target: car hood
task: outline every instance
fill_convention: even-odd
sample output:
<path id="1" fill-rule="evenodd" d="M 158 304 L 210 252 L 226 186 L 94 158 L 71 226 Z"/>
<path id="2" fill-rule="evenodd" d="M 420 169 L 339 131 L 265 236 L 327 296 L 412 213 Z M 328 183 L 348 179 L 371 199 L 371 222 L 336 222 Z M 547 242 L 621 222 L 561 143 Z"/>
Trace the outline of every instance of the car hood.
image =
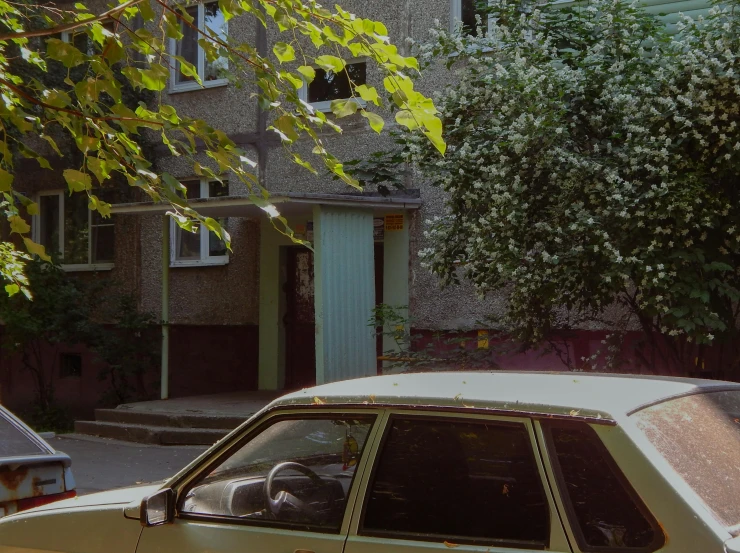
<path id="1" fill-rule="evenodd" d="M 52 503 L 10 516 L 21 516 L 45 511 L 62 510 L 118 504 L 125 505 L 136 501 L 140 501 L 158 490 L 162 486 L 161 482 L 154 484 L 141 485 L 85 495 Z"/>

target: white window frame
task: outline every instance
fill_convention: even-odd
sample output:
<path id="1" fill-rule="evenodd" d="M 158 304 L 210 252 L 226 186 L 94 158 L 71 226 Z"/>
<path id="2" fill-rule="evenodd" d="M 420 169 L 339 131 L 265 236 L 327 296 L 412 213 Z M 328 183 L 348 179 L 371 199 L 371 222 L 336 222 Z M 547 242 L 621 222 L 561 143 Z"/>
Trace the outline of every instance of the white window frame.
<path id="1" fill-rule="evenodd" d="M 49 191 L 42 191 L 37 194 L 36 200 L 40 207 L 40 198 L 43 196 L 56 196 L 58 200 L 59 212 L 59 226 L 58 233 L 59 239 L 58 250 L 61 254 L 62 268 L 66 271 L 105 271 L 113 269 L 115 265 L 114 262 L 91 263 L 92 255 L 92 232 L 88 232 L 88 263 L 80 264 L 66 264 L 63 262 L 64 258 L 64 249 L 65 238 L 64 233 L 65 213 L 64 209 L 66 199 L 68 195 L 64 190 L 51 190 Z M 40 243 L 41 238 L 40 233 L 40 223 L 39 218 L 41 214 L 39 211 L 39 215 L 32 216 L 32 235 L 35 242 Z M 115 227 L 115 224 L 111 218 L 110 223 L 98 224 L 93 224 L 92 219 L 93 212 L 88 209 L 88 228 L 90 231 L 93 227 L 110 226 Z"/>
<path id="2" fill-rule="evenodd" d="M 465 0 L 451 0 L 450 32 L 454 32 L 456 27 L 462 20 L 462 5 Z M 487 23 L 487 35 L 490 35 L 493 31 L 493 27 L 495 24 L 496 19 L 489 16 Z"/>
<path id="3" fill-rule="evenodd" d="M 170 225 L 170 267 L 190 267 L 219 266 L 229 264 L 229 257 L 228 250 L 225 255 L 217 256 L 210 255 L 209 250 L 210 243 L 209 238 L 210 231 L 204 225 L 200 225 L 198 232 L 200 236 L 200 259 L 177 259 L 177 237 L 179 232 L 187 232 L 179 227 L 175 221 L 171 218 Z M 209 199 L 209 185 L 214 179 L 203 178 L 197 179 L 183 179 L 184 181 L 200 183 L 200 199 Z"/>
<path id="4" fill-rule="evenodd" d="M 198 60 L 197 61 L 197 70 L 203 84 L 202 85 L 195 81 L 189 81 L 178 84 L 176 79 L 178 72 L 177 63 L 174 59 L 170 64 L 170 75 L 168 91 L 170 93 L 186 92 L 211 88 L 222 87 L 229 84 L 228 79 L 224 78 L 206 81 L 205 78 L 205 70 L 206 58 L 204 49 L 199 45 L 197 45 Z M 186 7 L 197 6 L 198 12 L 196 24 L 199 30 L 203 31 L 205 28 L 204 4 L 219 4 L 215 1 L 213 2 L 200 2 L 192 4 Z M 169 50 L 172 55 L 176 55 L 177 49 L 177 39 L 169 39 Z M 225 31 L 228 36 L 228 22 L 224 22 Z"/>
<path id="5" fill-rule="evenodd" d="M 331 104 L 334 100 L 324 101 L 309 103 L 308 100 L 308 89 L 309 83 L 304 80 L 304 85 L 298 90 L 299 99 L 313 107 L 317 111 L 327 113 L 331 113 Z M 366 82 L 367 80 L 367 58 L 361 57 L 359 58 L 353 58 L 346 60 L 344 60 L 347 65 L 361 63 L 365 63 L 366 67 Z M 364 109 L 368 103 L 361 98 L 357 97 L 353 98 L 339 98 L 335 100 L 342 100 L 345 99 L 354 101 L 360 108 Z"/>

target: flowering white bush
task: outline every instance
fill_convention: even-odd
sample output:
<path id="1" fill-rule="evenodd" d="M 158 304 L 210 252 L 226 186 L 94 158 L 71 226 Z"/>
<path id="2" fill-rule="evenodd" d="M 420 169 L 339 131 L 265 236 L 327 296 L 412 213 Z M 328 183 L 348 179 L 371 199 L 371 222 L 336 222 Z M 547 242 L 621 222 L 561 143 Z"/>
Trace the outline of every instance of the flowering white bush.
<path id="1" fill-rule="evenodd" d="M 483 294 L 503 287 L 510 291 L 507 320 L 515 336 L 530 345 L 545 337 L 563 311 L 596 317 L 615 302 L 627 307 L 646 331 L 667 336 L 675 348 L 691 343 L 731 342 L 736 337 L 740 278 L 740 15 L 730 7 L 714 6 L 705 20 L 682 19 L 677 36 L 669 36 L 662 24 L 636 6 L 617 0 L 592 0 L 583 6 L 564 9 L 546 3 L 525 13 L 504 2 L 491 8 L 496 21 L 488 37 L 471 37 L 435 30 L 433 43 L 420 48 L 421 60 L 446 55 L 459 70 L 455 85 L 443 93 L 437 103 L 443 113 L 448 154 L 442 159 L 424 142 L 409 136 L 406 153 L 432 182 L 448 192 L 448 215 L 431 222 L 427 235 L 432 246 L 422 252 L 423 262 L 447 284 L 466 277 Z"/>

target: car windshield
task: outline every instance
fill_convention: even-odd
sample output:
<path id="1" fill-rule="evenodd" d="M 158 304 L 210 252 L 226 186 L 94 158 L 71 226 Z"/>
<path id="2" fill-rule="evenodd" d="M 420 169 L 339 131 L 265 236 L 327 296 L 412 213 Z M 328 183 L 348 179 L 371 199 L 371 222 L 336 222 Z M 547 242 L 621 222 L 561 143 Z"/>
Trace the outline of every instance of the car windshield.
<path id="1" fill-rule="evenodd" d="M 740 389 L 696 394 L 669 400 L 643 409 L 633 414 L 638 426 L 667 461 L 702 499 L 713 513 L 715 517 L 735 535 L 740 533 L 740 435 Z"/>
<path id="2" fill-rule="evenodd" d="M 6 413 L 0 410 L 0 457 L 9 457 L 46 454 L 49 453 L 45 450 L 9 419 Z"/>

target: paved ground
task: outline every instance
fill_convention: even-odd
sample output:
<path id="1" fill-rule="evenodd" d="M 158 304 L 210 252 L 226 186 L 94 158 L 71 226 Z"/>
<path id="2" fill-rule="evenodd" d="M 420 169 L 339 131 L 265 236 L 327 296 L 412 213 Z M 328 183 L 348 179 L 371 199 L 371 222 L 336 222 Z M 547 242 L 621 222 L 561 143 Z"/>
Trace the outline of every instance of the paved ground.
<path id="1" fill-rule="evenodd" d="M 72 460 L 72 466 L 77 485 L 77 490 L 80 495 L 114 488 L 164 480 L 185 466 L 208 447 L 202 446 L 161 446 L 138 444 L 92 437 L 78 437 L 72 435 L 54 437 L 47 440 L 53 447 L 68 454 Z"/>

